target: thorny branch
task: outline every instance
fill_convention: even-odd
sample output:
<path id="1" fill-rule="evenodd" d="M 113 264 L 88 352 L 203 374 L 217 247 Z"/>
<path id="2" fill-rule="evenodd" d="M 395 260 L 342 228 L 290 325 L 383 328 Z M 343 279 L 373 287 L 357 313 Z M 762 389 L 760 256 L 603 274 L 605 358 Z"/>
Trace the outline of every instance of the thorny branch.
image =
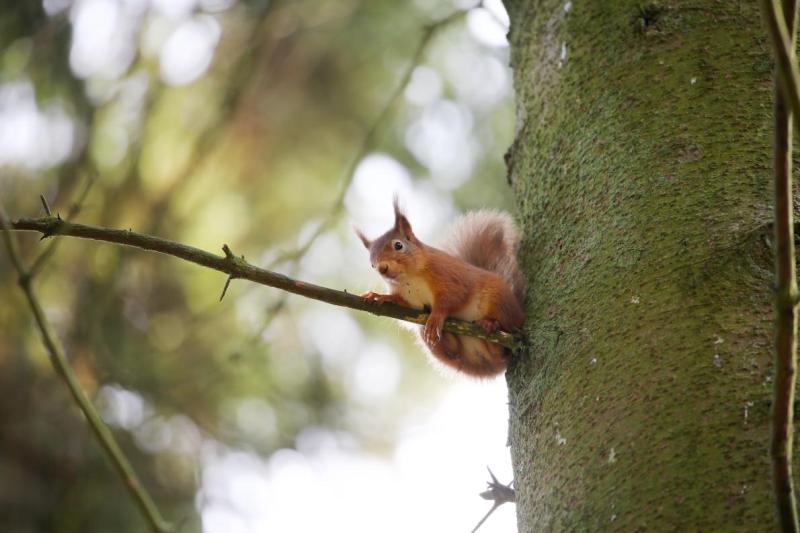
<path id="1" fill-rule="evenodd" d="M 77 216 L 82 208 L 83 204 L 89 193 L 95 181 L 94 176 L 89 176 L 86 181 L 84 187 L 76 200 L 71 204 L 65 219 L 70 220 Z M 48 245 L 34 260 L 29 269 L 29 277 L 35 277 L 49 258 L 55 251 L 60 240 L 53 240 Z M 51 216 L 50 208 L 43 196 L 40 196 L 41 200 L 46 213 Z"/>
<path id="2" fill-rule="evenodd" d="M 782 7 L 771 0 L 762 0 L 764 12 L 776 51 L 777 60 L 774 111 L 774 185 L 775 203 L 774 212 L 776 292 L 775 296 L 776 326 L 775 332 L 776 372 L 774 387 L 771 454 L 773 465 L 773 479 L 779 520 L 783 531 L 798 532 L 798 520 L 791 468 L 793 437 L 793 410 L 796 376 L 797 320 L 797 290 L 792 212 L 792 129 L 793 115 L 800 113 L 800 98 L 795 55 L 797 16 L 797 0 L 784 0 Z"/>
<path id="3" fill-rule="evenodd" d="M 32 219 L 19 219 L 10 223 L 11 229 L 37 231 L 44 237 L 59 236 L 69 236 L 115 243 L 169 255 L 228 274 L 231 279 L 245 279 L 331 304 L 369 312 L 376 315 L 386 316 L 417 324 L 424 324 L 428 316 L 428 311 L 408 308 L 390 303 L 378 303 L 343 291 L 339 291 L 296 280 L 280 274 L 251 265 L 244 258 L 236 257 L 226 245 L 224 249 L 226 256 L 218 256 L 191 246 L 132 231 L 70 223 L 56 217 L 43 217 Z M 520 340 L 510 333 L 502 331 L 487 335 L 478 325 L 451 318 L 446 321 L 444 329 L 453 333 L 481 338 L 497 343 L 513 350 L 520 346 Z"/>
<path id="4" fill-rule="evenodd" d="M 9 222 L 0 205 L 0 227 L 8 254 L 13 265 L 18 274 L 19 284 L 25 295 L 55 370 L 61 376 L 86 419 L 96 438 L 106 453 L 149 525 L 151 530 L 157 533 L 170 531 L 171 527 L 161 516 L 151 497 L 138 478 L 133 468 L 114 438 L 112 434 L 99 415 L 81 387 L 73 371 L 61 346 L 53 332 L 32 287 L 31 270 L 27 269 L 20 256 L 17 244 Z M 47 218 L 64 223 L 62 220 L 51 216 Z M 43 199 L 45 210 L 49 212 L 49 208 Z"/>

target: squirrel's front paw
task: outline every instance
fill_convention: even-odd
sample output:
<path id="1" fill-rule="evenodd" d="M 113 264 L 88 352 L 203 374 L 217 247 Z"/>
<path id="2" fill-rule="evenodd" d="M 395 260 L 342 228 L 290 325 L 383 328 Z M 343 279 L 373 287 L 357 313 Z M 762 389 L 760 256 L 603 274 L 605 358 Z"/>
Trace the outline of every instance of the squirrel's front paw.
<path id="1" fill-rule="evenodd" d="M 365 293 L 360 296 L 366 299 L 377 303 L 382 304 L 387 302 L 397 304 L 403 306 L 409 307 L 409 305 L 401 296 L 394 294 L 381 294 L 370 291 Z"/>
<path id="2" fill-rule="evenodd" d="M 368 291 L 368 292 L 361 294 L 361 297 L 378 303 L 383 303 L 387 301 L 392 301 L 392 295 L 387 295 L 376 293 L 372 291 Z"/>

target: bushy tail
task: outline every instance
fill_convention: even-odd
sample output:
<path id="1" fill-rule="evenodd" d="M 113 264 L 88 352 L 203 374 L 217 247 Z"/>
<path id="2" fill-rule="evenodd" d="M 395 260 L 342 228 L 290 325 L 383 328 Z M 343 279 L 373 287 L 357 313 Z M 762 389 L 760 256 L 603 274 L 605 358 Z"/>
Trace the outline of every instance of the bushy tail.
<path id="1" fill-rule="evenodd" d="M 494 272 L 508 283 L 522 306 L 524 297 L 524 279 L 518 267 L 516 254 L 519 241 L 519 234 L 512 217 L 507 213 L 491 210 L 479 210 L 468 213 L 456 220 L 444 240 L 446 251 L 477 267 Z"/>

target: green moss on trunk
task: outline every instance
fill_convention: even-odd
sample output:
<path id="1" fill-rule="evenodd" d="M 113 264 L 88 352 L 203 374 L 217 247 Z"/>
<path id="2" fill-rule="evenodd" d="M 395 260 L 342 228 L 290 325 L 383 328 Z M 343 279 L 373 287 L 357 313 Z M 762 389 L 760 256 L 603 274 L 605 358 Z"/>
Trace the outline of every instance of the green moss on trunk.
<path id="1" fill-rule="evenodd" d="M 766 226 L 771 219 L 771 58 L 756 3 L 700 1 L 651 4 L 616 0 L 527 1 L 509 4 L 512 20 L 511 41 L 518 105 L 518 137 L 510 153 L 510 173 L 524 230 L 521 258 L 530 281 L 527 326 L 531 347 L 509 371 L 511 431 L 520 531 L 605 529 L 638 530 L 772 528 L 774 523 L 768 450 L 772 319 L 771 296 L 772 270 Z"/>

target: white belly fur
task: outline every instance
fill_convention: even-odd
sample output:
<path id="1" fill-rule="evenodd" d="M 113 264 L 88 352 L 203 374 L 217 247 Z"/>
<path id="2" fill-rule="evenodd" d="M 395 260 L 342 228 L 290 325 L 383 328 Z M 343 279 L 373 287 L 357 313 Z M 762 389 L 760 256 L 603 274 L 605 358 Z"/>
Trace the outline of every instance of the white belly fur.
<path id="1" fill-rule="evenodd" d="M 389 287 L 392 292 L 400 295 L 413 307 L 417 308 L 430 307 L 433 303 L 433 295 L 427 283 L 421 278 L 407 278 L 395 282 Z M 475 321 L 483 318 L 480 313 L 480 297 L 476 295 L 471 298 L 467 305 L 453 316 L 466 321 Z"/>
<path id="2" fill-rule="evenodd" d="M 433 295 L 427 283 L 422 278 L 408 278 L 396 281 L 393 285 L 395 286 L 389 288 L 395 293 L 402 297 L 413 307 L 418 308 L 422 308 L 426 306 L 432 306 L 433 302 Z"/>

